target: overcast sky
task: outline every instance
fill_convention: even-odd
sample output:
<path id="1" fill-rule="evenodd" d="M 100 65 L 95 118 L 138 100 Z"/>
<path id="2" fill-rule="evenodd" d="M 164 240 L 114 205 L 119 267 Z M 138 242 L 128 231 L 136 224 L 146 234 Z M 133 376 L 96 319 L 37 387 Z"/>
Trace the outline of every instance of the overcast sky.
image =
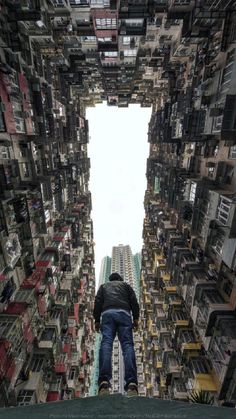
<path id="1" fill-rule="evenodd" d="M 101 261 L 104 256 L 111 256 L 112 247 L 121 244 L 130 245 L 133 253 L 141 251 L 142 245 L 142 232 L 144 213 L 143 201 L 146 188 L 146 163 L 149 152 L 149 145 L 147 140 L 148 124 L 151 114 L 151 108 L 142 108 L 138 105 L 131 105 L 127 108 L 109 107 L 104 103 L 92 108 L 87 108 L 86 117 L 89 121 L 89 134 L 90 138 L 88 152 L 91 161 L 90 180 L 89 188 L 92 194 L 92 216 L 94 229 L 96 281 L 98 282 Z"/>

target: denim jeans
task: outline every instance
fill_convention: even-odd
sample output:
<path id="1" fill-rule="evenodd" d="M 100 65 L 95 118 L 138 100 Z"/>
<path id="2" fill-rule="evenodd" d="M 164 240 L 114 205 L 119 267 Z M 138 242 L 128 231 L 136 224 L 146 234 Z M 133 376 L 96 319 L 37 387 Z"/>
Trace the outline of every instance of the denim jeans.
<path id="1" fill-rule="evenodd" d="M 137 371 L 135 354 L 134 349 L 132 326 L 132 321 L 131 316 L 121 311 L 114 312 L 105 312 L 102 316 L 101 328 L 102 338 L 99 355 L 99 372 L 98 385 L 103 381 L 110 381 L 112 377 L 112 352 L 114 339 L 117 332 L 121 346 L 123 355 L 125 370 L 125 391 L 127 388 L 129 383 L 133 382 L 137 384 Z"/>

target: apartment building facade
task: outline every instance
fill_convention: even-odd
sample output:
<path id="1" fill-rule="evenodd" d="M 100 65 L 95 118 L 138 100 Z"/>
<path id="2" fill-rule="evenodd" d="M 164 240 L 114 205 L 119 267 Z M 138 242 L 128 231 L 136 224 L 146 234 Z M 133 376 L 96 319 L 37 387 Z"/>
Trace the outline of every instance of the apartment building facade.
<path id="1" fill-rule="evenodd" d="M 94 354 L 94 361 L 92 366 L 91 377 L 91 383 L 89 393 L 90 396 L 94 396 L 97 395 L 98 387 L 99 365 L 99 353 L 102 335 L 97 333 L 95 337 Z M 99 276 L 98 288 L 103 284 L 107 282 L 108 282 L 110 274 L 111 274 L 111 257 L 107 256 L 102 259 L 100 271 Z"/>
<path id="2" fill-rule="evenodd" d="M 131 249 L 129 245 L 121 245 L 112 247 L 112 255 L 111 272 L 117 272 L 123 277 L 126 282 L 130 284 L 137 294 L 136 288 L 137 280 L 135 267 L 134 262 L 134 257 Z M 114 341 L 113 349 L 112 364 L 113 368 L 112 389 L 113 393 L 119 393 L 124 394 L 124 365 L 121 347 L 117 336 Z M 137 367 L 138 371 L 138 380 L 140 384 L 140 394 L 144 390 L 142 386 L 143 379 L 142 372 L 142 363 L 141 361 L 142 355 L 140 350 L 141 346 L 141 337 L 139 332 L 134 332 L 134 346 L 135 350 Z"/>
<path id="3" fill-rule="evenodd" d="M 236 401 L 235 370 L 235 242 L 235 176 L 233 120 L 234 82 L 233 74 L 235 61 L 234 26 L 233 18 L 235 9 L 235 2 L 199 2 L 198 7 L 192 9 L 192 22 L 187 36 L 181 39 L 170 51 L 171 75 L 171 86 L 167 100 L 156 108 L 152 115 L 149 126 L 150 153 L 147 162 L 147 187 L 145 195 L 145 216 L 143 230 L 144 245 L 142 253 L 142 277 L 141 282 L 144 365 L 146 394 L 167 399 L 188 400 L 193 394 L 206 393 L 212 396 L 215 404 L 234 406 Z M 185 2 L 172 2 L 171 13 L 180 15 L 180 3 L 187 13 Z"/>

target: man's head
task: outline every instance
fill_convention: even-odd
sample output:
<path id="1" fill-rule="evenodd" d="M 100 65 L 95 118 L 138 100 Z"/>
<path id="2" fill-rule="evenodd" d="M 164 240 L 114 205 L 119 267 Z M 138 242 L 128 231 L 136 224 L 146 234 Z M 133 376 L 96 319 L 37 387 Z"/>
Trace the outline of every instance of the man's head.
<path id="1" fill-rule="evenodd" d="M 114 272 L 116 273 L 112 273 L 109 277 L 109 281 L 123 281 L 123 278 L 118 274 L 120 273 Z"/>

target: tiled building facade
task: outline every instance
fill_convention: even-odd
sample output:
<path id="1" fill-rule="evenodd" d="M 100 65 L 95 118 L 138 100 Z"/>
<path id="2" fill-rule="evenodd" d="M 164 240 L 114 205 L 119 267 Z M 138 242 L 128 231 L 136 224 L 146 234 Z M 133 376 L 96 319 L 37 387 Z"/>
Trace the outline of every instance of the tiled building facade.
<path id="1" fill-rule="evenodd" d="M 145 217 L 143 231 L 144 245 L 142 255 L 142 283 L 143 348 L 145 355 L 145 386 L 149 395 L 170 399 L 185 400 L 201 391 L 212 395 L 216 404 L 234 404 L 236 400 L 235 293 L 236 244 L 235 227 L 235 144 L 233 114 L 235 94 L 234 80 L 235 50 L 235 3 L 219 2 L 198 2 L 200 7 L 193 7 L 186 37 L 182 37 L 170 50 L 168 83 L 172 84 L 163 103 L 156 103 L 149 126 L 150 154 L 147 163 L 147 188 L 145 196 Z M 177 10 L 181 3 L 191 6 L 191 2 L 171 2 L 173 6 L 171 13 L 177 16 Z"/>

